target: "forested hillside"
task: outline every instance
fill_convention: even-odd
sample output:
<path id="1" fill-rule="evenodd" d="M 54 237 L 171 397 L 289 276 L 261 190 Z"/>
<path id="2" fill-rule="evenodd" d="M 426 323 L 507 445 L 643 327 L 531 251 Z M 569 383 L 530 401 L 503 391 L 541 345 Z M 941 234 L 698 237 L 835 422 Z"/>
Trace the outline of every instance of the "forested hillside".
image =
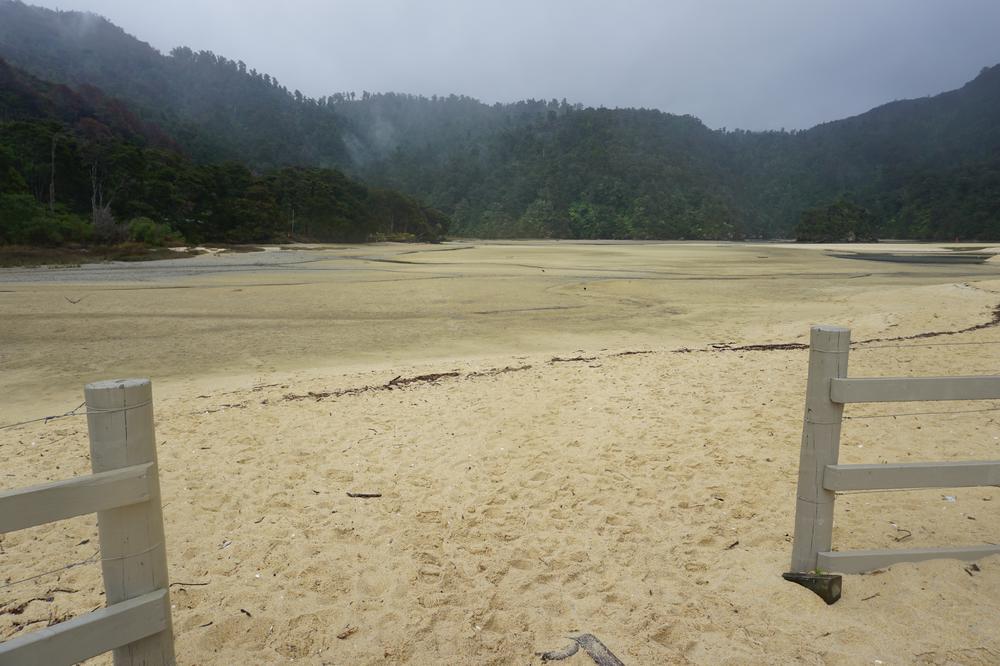
<path id="1" fill-rule="evenodd" d="M 0 0 L 0 57 L 42 79 L 74 86 L 90 84 L 113 96 L 130 101 L 139 115 L 166 128 L 194 158 L 202 160 L 240 159 L 259 169 L 296 165 L 330 167 L 346 165 L 348 160 L 336 116 L 327 111 L 319 102 L 288 91 L 268 75 L 207 52 L 196 53 L 186 48 L 177 48 L 167 57 L 104 19 L 91 14 L 53 11 L 6 0 Z"/>
<path id="2" fill-rule="evenodd" d="M 1000 238 L 1000 212 L 995 174 L 1000 157 L 1000 66 L 986 68 L 963 88 L 929 98 L 895 102 L 851 118 L 792 133 L 710 130 L 694 118 L 644 110 L 583 109 L 554 101 L 475 107 L 465 98 L 424 99 L 392 94 L 338 101 L 336 108 L 369 136 L 383 138 L 378 160 L 366 159 L 359 167 L 367 176 L 422 196 L 453 215 L 458 229 L 491 235 L 552 235 L 568 237 L 711 238 L 788 236 L 804 211 L 846 198 L 872 210 L 880 234 L 919 238 Z M 477 118 L 473 127 L 459 125 L 462 118 Z M 413 119 L 424 119 L 425 133 Z"/>
<path id="3" fill-rule="evenodd" d="M 80 94 L 90 85 L 125 102 L 138 124 L 156 128 L 198 167 L 226 160 L 240 161 L 254 174 L 286 168 L 340 168 L 372 185 L 401 190 L 450 216 L 455 234 L 501 237 L 625 238 L 710 238 L 787 237 L 808 211 L 846 202 L 864 210 L 877 235 L 934 239 L 1000 239 L 1000 66 L 988 67 L 961 89 L 922 99 L 893 102 L 861 115 L 792 133 L 711 130 L 694 117 L 641 109 L 594 109 L 552 99 L 488 105 L 464 96 L 425 98 L 411 95 L 335 92 L 316 100 L 286 89 L 271 77 L 215 54 L 178 47 L 166 56 L 96 15 L 44 10 L 8 0 L 0 0 L 0 56 L 42 79 L 67 84 Z M 291 208 L 279 192 L 273 193 L 274 207 L 258 206 L 260 220 Z"/>
<path id="4" fill-rule="evenodd" d="M 426 198 L 453 215 L 458 232 L 489 236 L 587 238 L 730 238 L 736 236 L 740 215 L 726 168 L 726 147 L 722 138 L 692 117 L 644 110 L 585 109 L 562 102 L 532 101 L 489 107 L 464 98 L 425 99 L 389 94 L 336 103 L 336 108 L 370 139 L 365 144 L 378 152 L 357 163 L 358 170 L 369 178 Z"/>
<path id="5" fill-rule="evenodd" d="M 259 173 L 238 162 L 197 163 L 179 153 L 177 143 L 161 127 L 137 117 L 124 104 L 89 85 L 76 89 L 35 79 L 0 60 L 0 244 L 54 245 L 69 242 L 115 243 L 130 239 L 157 245 L 167 240 L 234 242 L 281 240 L 293 238 L 335 241 L 362 241 L 383 236 L 437 239 L 448 229 L 446 217 L 397 192 L 365 186 L 336 170 L 311 167 L 287 167 Z"/>

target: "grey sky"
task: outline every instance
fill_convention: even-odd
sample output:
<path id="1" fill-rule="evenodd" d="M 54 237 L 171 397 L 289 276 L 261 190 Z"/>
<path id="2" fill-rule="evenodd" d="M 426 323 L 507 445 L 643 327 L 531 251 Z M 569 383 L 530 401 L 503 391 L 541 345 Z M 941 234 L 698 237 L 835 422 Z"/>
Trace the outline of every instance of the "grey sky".
<path id="1" fill-rule="evenodd" d="M 354 90 L 470 95 L 488 102 L 535 98 L 564 98 L 589 105 L 651 107 L 699 116 L 708 126 L 755 129 L 800 128 L 862 112 L 887 101 L 933 94 L 958 87 L 976 75 L 982 66 L 1000 63 L 1000 0 L 489 0 L 174 0 L 154 3 L 143 0 L 27 0 L 53 8 L 95 11 L 165 53 L 178 44 L 213 51 L 278 77 L 282 84 L 311 96 Z"/>

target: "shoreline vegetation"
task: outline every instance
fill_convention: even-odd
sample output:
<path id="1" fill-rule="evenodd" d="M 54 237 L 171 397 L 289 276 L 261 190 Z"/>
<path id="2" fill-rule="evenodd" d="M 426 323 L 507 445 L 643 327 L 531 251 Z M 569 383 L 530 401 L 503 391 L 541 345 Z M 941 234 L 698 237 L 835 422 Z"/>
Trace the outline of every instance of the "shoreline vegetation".
<path id="1" fill-rule="evenodd" d="M 57 266 L 62 267 L 78 266 L 85 263 L 123 262 L 137 262 L 186 258 L 200 255 L 225 253 L 236 254 L 263 252 L 265 248 L 255 244 L 235 243 L 205 243 L 194 245 L 157 245 L 134 241 L 117 243 L 72 244 L 56 245 L 0 244 L 0 268 Z M 364 242 L 382 242 L 415 243 L 422 241 L 411 234 L 379 234 Z M 300 243 L 307 246 L 312 242 L 307 239 L 288 239 L 268 244 L 283 247 L 294 247 Z M 437 243 L 441 240 L 423 241 Z"/>
<path id="2" fill-rule="evenodd" d="M 154 247 L 139 243 L 122 243 L 113 245 L 65 246 L 32 246 L 16 245 L 0 246 L 0 268 L 25 267 L 72 267 L 87 263 L 100 263 L 116 261 L 134 262 L 177 259 L 196 256 L 214 251 L 223 251 L 236 253 L 262 251 L 263 248 L 252 246 L 207 246 L 191 248 L 183 247 Z"/>

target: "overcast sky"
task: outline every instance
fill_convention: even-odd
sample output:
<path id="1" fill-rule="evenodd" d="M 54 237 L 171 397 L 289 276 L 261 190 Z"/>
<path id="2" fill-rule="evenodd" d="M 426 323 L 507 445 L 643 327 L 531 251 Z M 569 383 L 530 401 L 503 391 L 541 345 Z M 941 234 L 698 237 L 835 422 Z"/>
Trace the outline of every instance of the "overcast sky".
<path id="1" fill-rule="evenodd" d="M 95 11 L 165 53 L 178 44 L 215 52 L 277 77 L 283 85 L 315 97 L 339 91 L 392 91 L 425 94 L 466 94 L 488 102 L 536 98 L 564 98 L 587 105 L 651 107 L 698 116 L 710 127 L 759 129 L 800 128 L 859 113 L 890 100 L 923 96 L 959 87 L 986 65 L 1000 63 L 1000 0 L 217 0 L 171 0 L 165 3 L 128 0 L 27 0 L 53 8 Z"/>

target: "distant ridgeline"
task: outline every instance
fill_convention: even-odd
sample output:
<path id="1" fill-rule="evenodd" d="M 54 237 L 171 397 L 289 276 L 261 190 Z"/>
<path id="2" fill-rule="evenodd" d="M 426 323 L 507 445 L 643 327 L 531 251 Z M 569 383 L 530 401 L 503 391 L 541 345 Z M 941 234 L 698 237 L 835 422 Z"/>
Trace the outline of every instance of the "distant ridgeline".
<path id="1" fill-rule="evenodd" d="M 211 53 L 179 48 L 165 56 L 97 15 L 56 11 L 0 0 L 0 58 L 6 59 L 0 89 L 0 182 L 6 206 L 34 207 L 47 228 L 61 215 L 84 214 L 100 228 L 103 220 L 145 218 L 191 238 L 237 240 L 279 239 L 290 233 L 316 239 L 353 240 L 395 235 L 434 238 L 446 233 L 495 237 L 734 239 L 792 236 L 798 228 L 805 238 L 843 228 L 845 214 L 861 221 L 861 236 L 1000 240 L 1000 66 L 986 68 L 963 88 L 930 98 L 893 102 L 861 115 L 792 133 L 709 130 L 697 118 L 641 109 L 593 109 L 554 100 L 489 105 L 461 96 L 427 98 L 401 94 L 339 93 L 316 99 L 285 89 L 273 77 Z M 50 206 L 53 169 L 55 173 L 54 204 Z"/>

